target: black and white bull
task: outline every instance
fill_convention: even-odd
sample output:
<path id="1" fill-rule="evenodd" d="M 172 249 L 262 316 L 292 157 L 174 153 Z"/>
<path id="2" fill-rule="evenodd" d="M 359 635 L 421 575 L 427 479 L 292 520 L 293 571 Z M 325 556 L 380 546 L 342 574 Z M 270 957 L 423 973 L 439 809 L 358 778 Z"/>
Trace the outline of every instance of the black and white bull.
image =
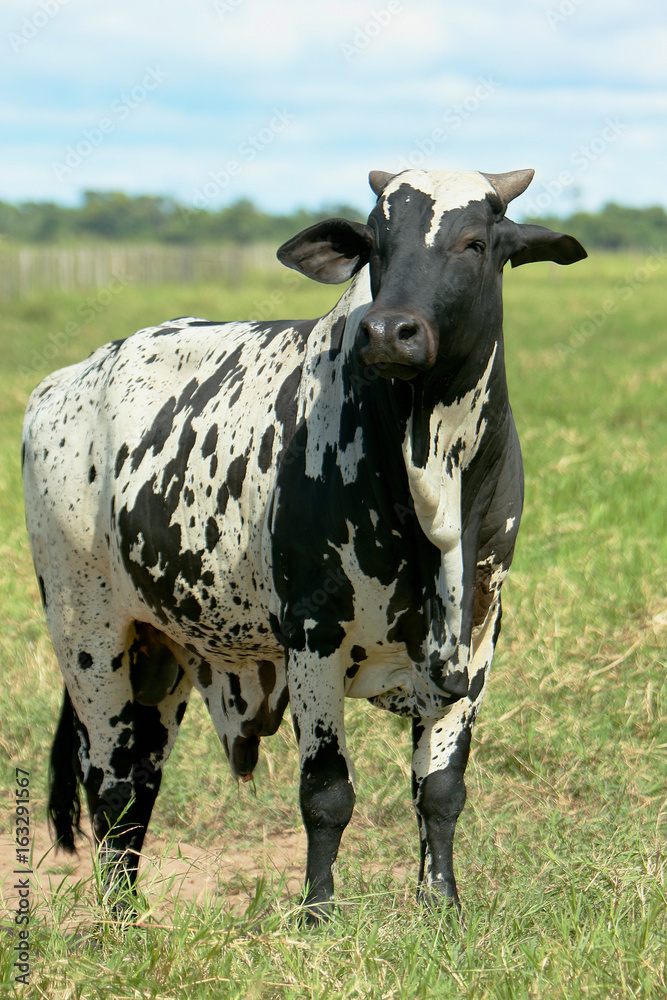
<path id="1" fill-rule="evenodd" d="M 330 314 L 314 321 L 218 323 L 188 317 L 147 329 L 96 350 L 87 360 L 49 376 L 33 393 L 25 420 L 24 451 L 27 524 L 46 617 L 67 689 L 52 755 L 50 813 L 60 845 L 72 850 L 79 819 L 77 780 L 85 787 L 93 827 L 114 886 L 122 875 L 132 883 L 154 800 L 193 685 L 202 695 L 236 776 L 249 779 L 257 762 L 260 738 L 275 733 L 289 699 L 301 759 L 300 802 L 307 835 L 306 900 L 311 920 L 330 910 L 333 891 L 332 866 L 355 802 L 354 773 L 344 737 L 344 696 L 359 697 L 413 719 L 413 792 L 421 839 L 420 894 L 458 902 L 452 857 L 454 830 L 465 800 L 464 775 L 471 737 L 501 624 L 500 588 L 510 566 L 522 508 L 522 462 L 505 380 L 501 286 L 503 267 L 541 260 L 569 264 L 587 255 L 576 239 L 541 227 L 515 224 L 504 216 L 508 203 L 528 186 L 532 170 L 498 174 L 409 171 L 394 176 L 374 171 L 369 179 L 378 199 L 366 226 L 336 218 L 313 226 L 286 243 L 277 254 L 283 263 L 320 282 L 342 282 L 358 274 Z"/>

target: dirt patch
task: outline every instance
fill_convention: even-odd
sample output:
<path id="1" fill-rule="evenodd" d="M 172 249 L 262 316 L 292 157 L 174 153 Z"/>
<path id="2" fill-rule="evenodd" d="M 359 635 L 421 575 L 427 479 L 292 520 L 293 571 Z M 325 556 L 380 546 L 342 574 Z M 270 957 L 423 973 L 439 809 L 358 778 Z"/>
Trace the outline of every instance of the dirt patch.
<path id="1" fill-rule="evenodd" d="M 139 870 L 139 887 L 158 915 L 172 910 L 174 902 L 204 904 L 224 897 L 226 906 L 244 909 L 253 895 L 258 877 L 281 884 L 281 892 L 296 898 L 301 888 L 306 854 L 305 830 L 274 834 L 260 848 L 246 851 L 233 847 L 203 849 L 178 838 L 168 841 L 147 834 Z M 32 871 L 30 878 L 31 903 L 38 909 L 48 909 L 52 898 L 63 882 L 73 887 L 82 882 L 89 883 L 82 897 L 90 900 L 93 895 L 92 871 L 92 843 L 81 839 L 77 857 L 55 852 L 46 823 L 33 824 Z M 0 907 L 5 914 L 16 910 L 18 895 L 14 888 L 16 861 L 16 845 L 5 835 L 0 838 Z"/>

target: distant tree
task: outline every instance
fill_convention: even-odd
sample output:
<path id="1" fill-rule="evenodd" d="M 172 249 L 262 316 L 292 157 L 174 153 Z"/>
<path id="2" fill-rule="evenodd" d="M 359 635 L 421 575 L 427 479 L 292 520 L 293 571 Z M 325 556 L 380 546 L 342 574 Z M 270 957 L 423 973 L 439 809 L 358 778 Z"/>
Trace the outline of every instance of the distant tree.
<path id="1" fill-rule="evenodd" d="M 644 208 L 621 206 L 615 203 L 607 203 L 598 213 L 576 212 L 568 218 L 546 217 L 531 217 L 524 221 L 548 226 L 553 229 L 566 230 L 582 242 L 584 246 L 613 251 L 667 247 L 667 213 L 661 205 Z"/>
<path id="2" fill-rule="evenodd" d="M 171 199 L 152 196 L 131 197 L 121 192 L 104 192 L 84 191 L 84 203 L 78 214 L 76 221 L 76 230 L 80 233 L 89 233 L 107 239 L 126 239 L 161 240 L 178 205 Z"/>
<path id="3" fill-rule="evenodd" d="M 33 203 L 29 202 L 16 206 L 0 202 L 0 234 L 3 238 L 24 241 L 54 242 L 66 234 L 71 223 L 71 209 L 52 203 Z"/>
<path id="4" fill-rule="evenodd" d="M 66 230 L 69 222 L 67 210 L 53 203 L 42 203 L 35 206 L 35 211 L 31 213 L 30 217 L 33 224 L 33 238 L 37 241 L 50 242 L 58 240 Z"/>
<path id="5" fill-rule="evenodd" d="M 5 202 L 0 202 L 0 237 L 4 238 L 19 239 L 25 239 L 23 232 L 21 213 L 20 209 L 16 206 Z"/>
<path id="6" fill-rule="evenodd" d="M 83 193 L 81 207 L 71 208 L 51 203 L 28 202 L 17 205 L 0 202 L 0 238 L 17 242 L 36 242 L 47 243 L 87 239 L 113 241 L 246 244 L 253 242 L 265 242 L 277 246 L 299 231 L 328 217 L 340 216 L 363 222 L 366 217 L 351 205 L 328 204 L 317 210 L 298 209 L 292 213 L 275 215 L 262 211 L 247 197 L 216 210 L 193 209 L 167 197 L 147 195 L 132 196 L 116 191 L 101 192 L 88 190 Z M 587 247 L 609 250 L 623 250 L 667 247 L 667 213 L 662 206 L 635 208 L 609 203 L 596 213 L 576 211 L 567 218 L 537 217 L 524 220 L 571 232 Z"/>

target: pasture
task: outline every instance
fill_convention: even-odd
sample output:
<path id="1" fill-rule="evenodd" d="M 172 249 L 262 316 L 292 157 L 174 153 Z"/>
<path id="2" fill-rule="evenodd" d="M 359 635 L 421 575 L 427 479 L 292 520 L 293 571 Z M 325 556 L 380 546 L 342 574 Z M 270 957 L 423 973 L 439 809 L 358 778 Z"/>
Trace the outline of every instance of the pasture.
<path id="1" fill-rule="evenodd" d="M 141 882 L 139 925 L 121 929 L 108 923 L 97 906 L 95 877 L 65 881 L 48 903 L 36 901 L 31 919 L 31 986 L 18 994 L 52 998 L 323 998 L 556 998 L 663 998 L 667 993 L 667 323 L 664 307 L 666 255 L 595 257 L 569 269 L 541 263 L 505 273 L 505 328 L 508 380 L 526 468 L 526 505 L 512 572 L 503 590 L 504 624 L 467 771 L 468 801 L 456 830 L 455 867 L 466 920 L 462 929 L 449 913 L 425 912 L 414 903 L 419 843 L 409 790 L 409 725 L 364 703 L 348 702 L 348 736 L 358 775 L 357 805 L 338 857 L 338 915 L 324 933 L 303 930 L 298 923 L 299 891 L 272 863 L 266 846 L 300 832 L 296 748 L 287 718 L 276 736 L 262 744 L 255 785 L 236 786 L 200 699 L 193 697 L 165 774 L 149 834 L 219 850 L 234 858 L 234 872 L 203 905 L 177 898 L 160 881 Z M 258 274 L 242 283 L 140 288 L 122 281 L 104 294 L 50 291 L 3 303 L 0 325 L 0 657 L 0 777 L 3 842 L 10 846 L 15 766 L 31 770 L 31 822 L 44 825 L 49 746 L 61 698 L 60 676 L 45 629 L 25 533 L 19 463 L 20 427 L 29 392 L 48 371 L 80 359 L 97 345 L 175 316 L 192 314 L 217 319 L 314 316 L 326 311 L 341 293 L 285 273 Z M 9 864 L 1 872 L 0 980 L 4 996 L 13 992 L 16 894 Z M 40 862 L 56 889 L 68 868 L 68 858 L 50 854 Z"/>

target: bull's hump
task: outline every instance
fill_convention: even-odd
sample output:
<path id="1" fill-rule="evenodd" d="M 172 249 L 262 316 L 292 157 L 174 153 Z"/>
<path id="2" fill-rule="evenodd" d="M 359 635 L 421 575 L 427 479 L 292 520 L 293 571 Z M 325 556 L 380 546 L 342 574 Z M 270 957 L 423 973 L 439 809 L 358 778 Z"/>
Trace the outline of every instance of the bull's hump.
<path id="1" fill-rule="evenodd" d="M 383 211 L 389 221 L 391 212 L 390 199 L 402 186 L 406 188 L 405 197 L 410 198 L 409 188 L 429 196 L 433 202 L 433 213 L 430 227 L 425 234 L 425 244 L 429 247 L 433 245 L 444 214 L 451 211 L 464 208 L 472 202 L 482 201 L 489 195 L 495 195 L 493 186 L 483 174 L 477 171 L 454 172 L 450 171 L 434 171 L 408 170 L 396 176 L 383 191 Z"/>

